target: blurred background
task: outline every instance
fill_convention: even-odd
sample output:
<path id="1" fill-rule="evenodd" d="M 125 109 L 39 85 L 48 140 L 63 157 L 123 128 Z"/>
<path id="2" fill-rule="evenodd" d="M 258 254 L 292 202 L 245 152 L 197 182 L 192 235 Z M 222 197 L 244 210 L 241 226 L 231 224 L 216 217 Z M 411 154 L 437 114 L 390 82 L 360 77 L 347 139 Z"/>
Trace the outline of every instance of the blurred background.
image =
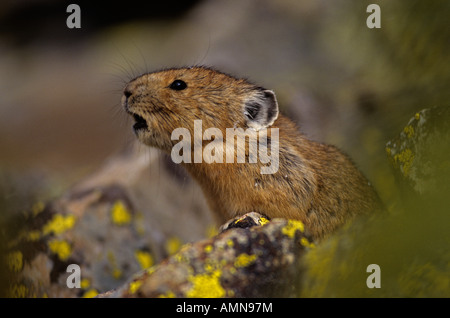
<path id="1" fill-rule="evenodd" d="M 366 25 L 368 1 L 272 1 L 266 0 L 222 1 L 187 1 L 155 2 L 130 0 L 124 5 L 119 2 L 101 6 L 88 1 L 78 1 L 81 11 L 81 29 L 69 29 L 66 25 L 68 2 L 45 0 L 30 1 L 2 1 L 0 12 L 0 171 L 3 200 L 14 201 L 31 191 L 43 195 L 56 195 L 70 185 L 95 169 L 109 156 L 119 151 L 132 140 L 131 123 L 120 107 L 121 92 L 126 82 L 139 74 L 172 66 L 207 65 L 248 79 L 276 91 L 282 111 L 298 122 L 301 130 L 315 140 L 335 144 L 349 154 L 388 201 L 392 187 L 384 151 L 385 144 L 416 111 L 449 100 L 449 1 L 377 1 L 381 8 L 381 29 L 369 29 Z"/>
<path id="2" fill-rule="evenodd" d="M 73 184 L 100 167 L 107 158 L 121 151 L 134 140 L 129 119 L 120 106 L 121 93 L 126 82 L 143 73 L 174 66 L 206 65 L 250 80 L 276 92 L 282 111 L 298 123 L 301 130 L 312 139 L 336 145 L 349 155 L 372 182 L 388 206 L 395 198 L 396 189 L 385 151 L 386 142 L 399 133 L 417 111 L 431 106 L 448 104 L 450 97 L 450 32 L 449 28 L 450 2 L 408 0 L 386 1 L 315 0 L 169 1 L 142 1 L 112 2 L 102 5 L 87 1 L 75 1 L 81 7 L 81 29 L 69 29 L 66 25 L 68 2 L 52 0 L 16 1 L 1 1 L 0 8 L 0 203 L 1 213 L 13 213 L 28 209 L 37 198 L 44 201 L 58 196 Z M 378 3 L 381 9 L 381 29 L 369 29 L 366 24 L 369 3 Z"/>

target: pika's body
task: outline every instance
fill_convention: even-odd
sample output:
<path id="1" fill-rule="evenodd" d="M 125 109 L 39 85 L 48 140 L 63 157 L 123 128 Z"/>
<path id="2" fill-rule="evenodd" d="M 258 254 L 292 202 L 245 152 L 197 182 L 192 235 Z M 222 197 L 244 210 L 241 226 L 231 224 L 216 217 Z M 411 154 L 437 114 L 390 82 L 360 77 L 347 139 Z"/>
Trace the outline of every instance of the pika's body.
<path id="1" fill-rule="evenodd" d="M 278 128 L 278 169 L 275 173 L 261 174 L 262 161 L 239 163 L 214 163 L 200 162 L 182 163 L 202 188 L 211 209 L 221 222 L 248 212 L 256 211 L 271 218 L 287 218 L 301 220 L 315 239 L 322 239 L 354 216 L 382 209 L 382 204 L 368 181 L 346 155 L 333 146 L 317 143 L 306 138 L 291 120 L 279 113 L 275 93 L 241 79 L 204 67 L 192 67 L 166 70 L 145 74 L 129 82 L 125 88 L 122 103 L 125 109 L 135 120 L 134 130 L 139 140 L 147 145 L 157 147 L 170 154 L 173 148 L 179 141 L 172 138 L 172 132 L 177 128 L 186 128 L 194 136 L 194 120 L 201 120 L 204 129 L 212 127 L 218 128 L 225 137 L 227 128 L 253 129 L 259 134 L 265 133 L 270 144 L 271 138 L 270 128 Z M 245 152 L 248 158 L 249 147 L 247 142 Z"/>

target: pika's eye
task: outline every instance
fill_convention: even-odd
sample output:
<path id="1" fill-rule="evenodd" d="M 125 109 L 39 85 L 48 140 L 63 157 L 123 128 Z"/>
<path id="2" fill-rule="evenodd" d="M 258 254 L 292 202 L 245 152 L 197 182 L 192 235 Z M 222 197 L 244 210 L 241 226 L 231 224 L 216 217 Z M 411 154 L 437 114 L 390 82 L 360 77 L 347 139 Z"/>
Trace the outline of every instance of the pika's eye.
<path id="1" fill-rule="evenodd" d="M 176 81 L 172 82 L 170 86 L 168 87 L 174 90 L 182 90 L 186 88 L 187 88 L 187 84 L 184 81 L 180 80 L 174 80 Z"/>

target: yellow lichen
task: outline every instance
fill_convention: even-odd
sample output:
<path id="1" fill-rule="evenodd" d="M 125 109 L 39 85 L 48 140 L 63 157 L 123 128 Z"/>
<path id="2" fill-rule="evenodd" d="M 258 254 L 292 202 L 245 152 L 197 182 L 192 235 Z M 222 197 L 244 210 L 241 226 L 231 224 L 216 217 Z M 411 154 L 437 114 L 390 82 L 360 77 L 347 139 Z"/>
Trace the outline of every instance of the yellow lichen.
<path id="1" fill-rule="evenodd" d="M 240 254 L 236 259 L 234 263 L 234 266 L 238 268 L 245 267 L 246 267 L 254 263 L 257 258 L 257 255 L 251 255 L 244 253 L 242 254 Z"/>
<path id="2" fill-rule="evenodd" d="M 51 251 L 55 254 L 57 255 L 60 260 L 65 261 L 69 258 L 72 252 L 72 249 L 70 245 L 67 241 L 63 240 L 52 240 L 48 242 L 48 246 Z"/>
<path id="3" fill-rule="evenodd" d="M 224 288 L 220 285 L 221 270 L 216 270 L 203 274 L 195 275 L 188 278 L 193 285 L 191 289 L 185 295 L 190 298 L 217 298 L 225 296 L 225 292 Z"/>
<path id="4" fill-rule="evenodd" d="M 407 148 L 398 154 L 397 153 L 394 157 L 394 161 L 399 163 L 401 167 L 402 172 L 404 176 L 408 176 L 411 167 L 414 159 L 414 155 L 411 150 Z"/>
<path id="5" fill-rule="evenodd" d="M 309 248 L 313 248 L 315 247 L 314 243 L 308 241 L 308 239 L 304 237 L 302 237 L 300 241 L 301 245 L 302 245 Z"/>
<path id="6" fill-rule="evenodd" d="M 160 298 L 175 298 L 175 294 L 171 291 L 166 292 L 165 294 L 161 294 L 157 297 Z"/>
<path id="7" fill-rule="evenodd" d="M 304 232 L 304 225 L 301 221 L 295 220 L 288 220 L 288 221 L 287 225 L 282 228 L 282 233 L 287 236 L 291 238 L 294 238 L 296 230 L 297 231 Z"/>
<path id="8" fill-rule="evenodd" d="M 95 289 L 91 289 L 87 291 L 82 295 L 82 298 L 92 298 L 98 295 L 99 294 L 97 290 Z"/>
<path id="9" fill-rule="evenodd" d="M 404 127 L 403 132 L 406 134 L 407 138 L 411 138 L 414 134 L 414 129 L 411 125 L 407 125 L 409 126 Z"/>
<path id="10" fill-rule="evenodd" d="M 181 249 L 182 244 L 181 240 L 176 237 L 171 237 L 166 241 L 165 248 L 168 254 L 171 255 L 172 255 L 179 251 L 180 247 Z"/>
<path id="11" fill-rule="evenodd" d="M 135 294 L 139 289 L 142 285 L 144 283 L 140 280 L 136 280 L 136 281 L 131 282 L 129 286 L 129 288 L 128 290 L 130 294 Z"/>
<path id="12" fill-rule="evenodd" d="M 73 215 L 69 215 L 55 214 L 52 219 L 43 227 L 42 232 L 43 235 L 53 234 L 58 235 L 70 229 L 74 226 L 75 222 L 75 216 Z"/>
<path id="13" fill-rule="evenodd" d="M 135 252 L 135 257 L 141 268 L 141 269 L 145 269 L 151 267 L 154 263 L 154 261 L 152 255 L 148 252 L 139 250 Z"/>
<path id="14" fill-rule="evenodd" d="M 89 285 L 91 284 L 89 279 L 88 278 L 85 278 L 81 279 L 80 283 L 80 287 L 83 289 L 86 289 L 91 286 Z"/>
<path id="15" fill-rule="evenodd" d="M 262 226 L 270 222 L 269 221 L 267 218 L 261 217 L 260 216 L 259 221 L 260 225 Z"/>
<path id="16" fill-rule="evenodd" d="M 211 245 L 206 245 L 204 249 L 205 253 L 209 253 L 213 250 L 213 246 Z"/>
<path id="17" fill-rule="evenodd" d="M 234 245 L 234 243 L 232 239 L 228 239 L 226 243 L 228 247 L 233 247 Z"/>
<path id="18" fill-rule="evenodd" d="M 420 118 L 420 113 L 416 113 L 414 117 L 415 117 L 416 120 L 419 120 Z"/>
<path id="19" fill-rule="evenodd" d="M 16 251 L 9 253 L 7 256 L 7 260 L 8 268 L 13 272 L 18 272 L 22 270 L 23 266 L 23 255 L 21 251 Z"/>
<path id="20" fill-rule="evenodd" d="M 131 214 L 123 203 L 122 201 L 116 201 L 111 210 L 111 216 L 113 223 L 120 226 L 129 224 L 131 221 Z"/>

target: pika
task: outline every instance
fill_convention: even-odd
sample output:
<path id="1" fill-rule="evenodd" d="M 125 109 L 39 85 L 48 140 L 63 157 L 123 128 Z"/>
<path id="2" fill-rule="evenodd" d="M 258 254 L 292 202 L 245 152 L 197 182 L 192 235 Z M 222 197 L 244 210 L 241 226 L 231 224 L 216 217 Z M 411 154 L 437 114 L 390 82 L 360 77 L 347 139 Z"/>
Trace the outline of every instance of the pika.
<path id="1" fill-rule="evenodd" d="M 315 240 L 323 239 L 356 215 L 384 209 L 381 201 L 369 182 L 346 155 L 333 146 L 309 140 L 292 121 L 279 112 L 277 99 L 274 92 L 251 83 L 245 79 L 240 79 L 210 68 L 196 67 L 168 69 L 142 75 L 130 81 L 124 89 L 122 104 L 126 112 L 135 119 L 133 128 L 138 140 L 149 146 L 156 147 L 170 154 L 178 141 L 172 138 L 172 132 L 178 128 L 185 128 L 194 137 L 194 122 L 201 120 L 203 128 L 216 127 L 225 137 L 227 128 L 253 129 L 257 135 L 265 134 L 266 141 L 270 144 L 273 128 L 278 130 L 278 169 L 273 173 L 261 174 L 263 163 L 259 160 L 252 162 L 198 162 L 193 161 L 181 163 L 201 187 L 209 205 L 220 223 L 249 212 L 255 211 L 270 218 L 286 218 L 301 220 Z M 245 156 L 249 156 L 249 141 L 245 145 Z M 185 155 L 194 158 L 194 148 L 190 153 Z"/>

